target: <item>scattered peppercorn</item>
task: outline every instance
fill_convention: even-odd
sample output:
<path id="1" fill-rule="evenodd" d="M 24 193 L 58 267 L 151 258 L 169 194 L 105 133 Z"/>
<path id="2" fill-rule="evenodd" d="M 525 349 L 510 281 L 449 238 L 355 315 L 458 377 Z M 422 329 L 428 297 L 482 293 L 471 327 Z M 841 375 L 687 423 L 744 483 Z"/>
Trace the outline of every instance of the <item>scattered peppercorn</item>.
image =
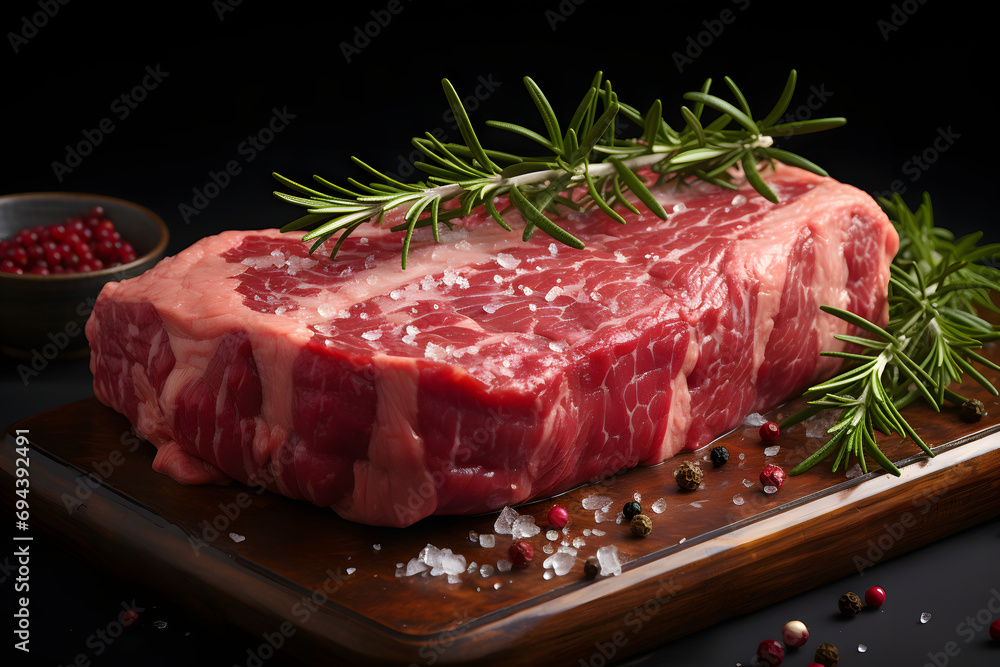
<path id="1" fill-rule="evenodd" d="M 883 588 L 877 586 L 873 586 L 866 591 L 865 596 L 865 601 L 866 605 L 875 608 L 881 607 L 884 603 L 886 599 L 886 594 Z"/>
<path id="2" fill-rule="evenodd" d="M 765 442 L 774 442 L 780 436 L 780 430 L 778 424 L 772 421 L 768 421 L 760 426 L 758 431 L 760 439 Z"/>
<path id="3" fill-rule="evenodd" d="M 644 537 L 650 534 L 652 530 L 652 522 L 650 518 L 643 514 L 638 514 L 633 516 L 629 524 L 632 534 L 638 537 Z"/>
<path id="4" fill-rule="evenodd" d="M 589 556 L 584 565 L 584 574 L 587 579 L 594 579 L 599 573 L 601 568 L 599 560 L 596 556 Z"/>
<path id="5" fill-rule="evenodd" d="M 780 489 L 785 479 L 785 471 L 780 467 L 773 464 L 766 464 L 760 473 L 759 478 L 762 485 L 766 487 L 771 486 Z"/>
<path id="6" fill-rule="evenodd" d="M 130 628 L 137 624 L 139 619 L 139 615 L 137 611 L 130 609 L 125 611 L 122 615 L 121 623 L 124 628 Z"/>
<path id="7" fill-rule="evenodd" d="M 675 481 L 682 489 L 689 490 L 697 489 L 703 479 L 703 474 L 700 468 L 696 463 L 684 462 L 674 472 Z"/>
<path id="8" fill-rule="evenodd" d="M 555 528 L 563 528 L 568 522 L 569 515 L 567 509 L 559 505 L 556 505 L 549 510 L 548 519 L 549 524 Z"/>
<path id="9" fill-rule="evenodd" d="M 815 662 L 825 667 L 837 667 L 839 660 L 839 652 L 834 644 L 828 643 L 823 643 L 818 647 L 814 656 Z"/>
<path id="10" fill-rule="evenodd" d="M 711 459 L 715 467 L 720 467 L 726 464 L 729 459 L 729 453 L 726 447 L 722 446 L 717 446 L 711 452 Z"/>
<path id="11" fill-rule="evenodd" d="M 636 501 L 628 501 L 623 507 L 622 512 L 625 519 L 631 521 L 633 517 L 642 513 L 642 509 L 640 503 Z"/>
<path id="12" fill-rule="evenodd" d="M 848 617 L 852 617 L 856 615 L 863 606 L 861 599 L 854 592 L 849 592 L 842 595 L 837 603 L 841 614 Z"/>
<path id="13" fill-rule="evenodd" d="M 793 647 L 801 647 L 806 643 L 809 637 L 809 632 L 805 624 L 800 621 L 795 620 L 789 622 L 783 627 L 782 634 L 782 641 L 787 645 Z"/>
<path id="14" fill-rule="evenodd" d="M 774 639 L 762 641 L 758 646 L 757 651 L 757 659 L 760 664 L 776 666 L 781 664 L 784 659 L 784 651 L 782 645 Z"/>
<path id="15" fill-rule="evenodd" d="M 512 544 L 509 549 L 509 558 L 513 566 L 521 568 L 527 567 L 528 563 L 533 559 L 533 549 L 530 544 L 524 541 L 519 541 Z"/>
<path id="16" fill-rule="evenodd" d="M 980 400 L 974 398 L 964 401 L 960 410 L 960 416 L 963 421 L 973 423 L 980 421 L 986 413 L 985 406 Z"/>

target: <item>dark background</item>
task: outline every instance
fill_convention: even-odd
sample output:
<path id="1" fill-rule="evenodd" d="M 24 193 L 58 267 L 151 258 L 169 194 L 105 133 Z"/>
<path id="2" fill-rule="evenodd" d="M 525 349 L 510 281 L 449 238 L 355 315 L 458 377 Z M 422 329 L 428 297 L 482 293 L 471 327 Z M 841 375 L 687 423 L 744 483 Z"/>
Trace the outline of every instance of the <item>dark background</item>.
<path id="1" fill-rule="evenodd" d="M 722 76 L 732 76 L 760 116 L 770 108 L 792 67 L 799 71 L 799 89 L 790 109 L 801 117 L 846 116 L 845 128 L 781 143 L 823 165 L 833 176 L 877 195 L 896 189 L 914 207 L 925 190 L 932 195 L 938 224 L 962 233 L 983 229 L 990 241 L 1000 240 L 995 217 L 991 92 L 995 87 L 995 11 L 963 2 L 871 2 L 856 6 L 721 0 L 693 3 L 580 0 L 493 3 L 400 1 L 396 3 L 206 2 L 167 9 L 153 5 L 19 0 L 5 3 L 0 18 L 3 86 L 0 194 L 53 190 L 93 192 L 144 203 L 162 216 L 171 229 L 171 255 L 204 236 L 224 229 L 278 227 L 300 213 L 273 197 L 273 170 L 300 181 L 316 173 L 336 182 L 365 175 L 349 162 L 351 154 L 400 175 L 411 161 L 409 138 L 436 129 L 451 141 L 460 137 L 449 122 L 439 80 L 447 76 L 464 98 L 481 91 L 470 116 L 479 129 L 487 119 L 510 120 L 541 129 L 520 78 L 533 76 L 559 111 L 569 115 L 597 70 L 603 70 L 623 100 L 643 110 L 657 97 L 664 101 L 666 119 L 679 128 L 681 95 L 713 77 L 717 94 L 725 92 Z M 105 625 L 123 599 L 138 597 L 170 623 L 168 632 L 145 626 L 94 664 L 171 664 L 200 654 L 207 664 L 234 665 L 253 639 L 200 626 L 154 594 L 78 563 L 52 544 L 36 563 L 38 648 L 51 652 L 42 665 L 71 660 L 92 630 Z M 878 664 L 919 664 L 955 636 L 956 623 L 985 604 L 997 578 L 998 526 L 995 522 L 882 566 L 882 576 L 913 599 L 904 621 L 888 606 L 881 619 Z M 832 633 L 853 632 L 829 618 L 841 582 L 668 646 L 673 664 L 748 664 L 757 640 L 778 634 L 784 621 L 811 614 Z M 15 361 L 3 358 L 1 425 L 91 394 L 85 361 L 55 364 L 27 388 L 17 379 Z M 268 127 L 277 110 L 288 122 L 250 161 L 247 139 Z M 948 664 L 994 665 L 997 654 L 978 641 Z M 924 593 L 943 608 L 937 624 L 916 625 Z M 146 80 L 132 109 L 121 99 Z M 484 144 L 497 146 L 500 135 L 482 130 Z M 846 657 L 841 664 L 859 664 L 874 655 Z M 786 664 L 806 665 L 806 654 L 790 657 Z M 219 179 L 231 161 L 239 173 Z"/>

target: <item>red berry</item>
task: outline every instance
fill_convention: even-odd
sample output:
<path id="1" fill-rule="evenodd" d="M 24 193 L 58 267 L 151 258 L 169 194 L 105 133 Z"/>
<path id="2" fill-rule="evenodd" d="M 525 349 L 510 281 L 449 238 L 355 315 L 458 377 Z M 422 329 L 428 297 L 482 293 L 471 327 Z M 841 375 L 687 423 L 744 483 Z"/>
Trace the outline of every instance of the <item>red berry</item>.
<path id="1" fill-rule="evenodd" d="M 771 486 L 780 489 L 785 479 L 785 471 L 780 467 L 773 464 L 768 464 L 761 470 L 759 477 L 761 484 L 766 487 Z"/>
<path id="2" fill-rule="evenodd" d="M 530 544 L 524 541 L 519 541 L 512 544 L 509 549 L 509 557 L 511 562 L 514 567 L 525 568 L 533 557 L 533 549 Z"/>
<path id="3" fill-rule="evenodd" d="M 780 436 L 780 430 L 778 424 L 772 421 L 768 421 L 760 426 L 759 431 L 759 436 L 762 441 L 767 442 L 773 442 Z"/>
<path id="4" fill-rule="evenodd" d="M 105 209 L 100 205 L 96 205 L 90 210 L 89 215 L 91 217 L 95 217 L 99 218 L 103 217 L 105 213 Z"/>
<path id="5" fill-rule="evenodd" d="M 567 510 L 558 504 L 550 509 L 548 516 L 548 523 L 555 528 L 562 528 L 567 524 L 569 516 Z"/>
<path id="6" fill-rule="evenodd" d="M 989 632 L 992 639 L 1000 642 L 1000 619 L 997 619 L 991 624 Z"/>
<path id="7" fill-rule="evenodd" d="M 135 626 L 138 622 L 139 618 L 139 614 L 135 610 L 129 609 L 122 614 L 122 618 L 121 622 L 123 627 L 128 628 Z"/>
<path id="8" fill-rule="evenodd" d="M 866 591 L 865 596 L 865 601 L 866 605 L 875 608 L 881 607 L 884 603 L 886 599 L 886 594 L 883 588 L 877 586 L 873 586 Z"/>
<path id="9" fill-rule="evenodd" d="M 784 661 L 784 651 L 782 645 L 775 640 L 764 640 L 758 645 L 757 652 L 757 656 L 758 660 L 761 664 L 774 666 L 779 665 Z"/>

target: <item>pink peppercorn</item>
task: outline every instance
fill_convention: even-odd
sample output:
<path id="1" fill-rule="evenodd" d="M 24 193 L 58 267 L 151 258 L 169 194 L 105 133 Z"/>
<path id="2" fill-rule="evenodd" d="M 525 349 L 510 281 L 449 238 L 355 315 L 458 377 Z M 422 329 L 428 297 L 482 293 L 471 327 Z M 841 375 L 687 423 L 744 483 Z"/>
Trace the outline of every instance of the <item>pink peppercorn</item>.
<path id="1" fill-rule="evenodd" d="M 568 511 L 564 507 L 557 505 L 550 509 L 548 516 L 548 521 L 551 526 L 555 528 L 562 528 L 567 524 L 569 517 Z"/>
<path id="2" fill-rule="evenodd" d="M 886 594 L 883 588 L 877 586 L 873 586 L 866 591 L 865 596 L 865 602 L 867 606 L 875 608 L 881 607 L 884 603 L 886 599 Z"/>
<path id="3" fill-rule="evenodd" d="M 759 427 L 759 436 L 762 441 L 770 443 L 776 441 L 780 434 L 780 430 L 778 424 L 772 421 L 768 421 Z"/>
<path id="4" fill-rule="evenodd" d="M 757 652 L 757 659 L 761 664 L 775 666 L 780 665 L 783 661 L 785 656 L 782 645 L 777 640 L 764 640 L 758 645 Z"/>
<path id="5" fill-rule="evenodd" d="M 530 544 L 524 541 L 519 541 L 512 544 L 509 549 L 509 558 L 513 566 L 521 568 L 527 567 L 528 563 L 533 559 L 533 549 Z"/>
<path id="6" fill-rule="evenodd" d="M 776 489 L 780 489 L 785 479 L 785 471 L 780 467 L 773 464 L 766 464 L 762 470 L 759 477 L 761 484 L 766 487 L 772 486 Z"/>

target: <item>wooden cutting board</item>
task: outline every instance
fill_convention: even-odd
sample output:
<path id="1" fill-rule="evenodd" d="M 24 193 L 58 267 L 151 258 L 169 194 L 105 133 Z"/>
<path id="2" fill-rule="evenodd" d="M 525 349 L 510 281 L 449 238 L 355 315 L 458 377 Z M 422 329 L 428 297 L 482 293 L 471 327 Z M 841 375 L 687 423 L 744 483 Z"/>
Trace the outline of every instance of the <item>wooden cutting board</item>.
<path id="1" fill-rule="evenodd" d="M 730 449 L 730 463 L 717 469 L 707 460 L 710 446 L 656 466 L 627 471 L 558 497 L 515 508 L 534 517 L 542 532 L 528 539 L 536 553 L 529 567 L 483 577 L 477 569 L 450 583 L 446 576 L 396 576 L 428 543 L 490 567 L 506 557 L 511 536 L 498 534 L 491 549 L 470 540 L 470 532 L 492 534 L 497 513 L 473 517 L 432 517 L 406 529 L 375 528 L 348 523 L 330 511 L 242 485 L 187 487 L 152 471 L 153 446 L 135 437 L 125 419 L 91 398 L 31 417 L 8 429 L 0 457 L 4 486 L 14 488 L 17 430 L 30 440 L 30 530 L 53 534 L 84 558 L 144 584 L 209 622 L 233 623 L 262 639 L 256 654 L 265 659 L 275 647 L 306 660 L 332 657 L 364 663 L 477 664 L 565 663 L 603 665 L 867 567 L 1000 514 L 1000 402 L 976 385 L 967 385 L 962 393 L 982 399 L 990 414 L 977 424 L 963 423 L 952 406 L 939 413 L 913 405 L 904 413 L 937 455 L 926 458 L 912 442 L 882 438 L 883 450 L 903 471 L 899 478 L 877 470 L 852 478 L 830 471 L 831 459 L 803 475 L 788 479 L 779 492 L 765 495 L 757 475 L 766 462 L 790 469 L 824 441 L 807 433 L 817 425 L 803 423 L 782 433 L 777 454 L 767 456 L 754 428 L 742 426 L 714 443 Z M 606 545 L 615 545 L 626 561 L 619 575 L 585 579 L 583 561 Z M 654 526 L 651 535 L 639 539 L 614 517 L 637 493 Z M 545 575 L 545 549 L 565 544 L 578 549 L 574 567 L 564 576 Z M 683 461 L 699 462 L 705 474 L 700 489 L 682 492 L 674 482 L 673 469 Z M 570 522 L 554 541 L 547 538 L 547 512 L 556 501 L 570 510 Z M 598 522 L 582 501 L 597 494 L 613 500 L 608 520 Z M 794 402 L 769 415 L 776 420 L 802 406 Z M 665 511 L 654 513 L 650 506 L 662 497 Z M 4 492 L 2 502 L 12 506 L 15 496 Z"/>

